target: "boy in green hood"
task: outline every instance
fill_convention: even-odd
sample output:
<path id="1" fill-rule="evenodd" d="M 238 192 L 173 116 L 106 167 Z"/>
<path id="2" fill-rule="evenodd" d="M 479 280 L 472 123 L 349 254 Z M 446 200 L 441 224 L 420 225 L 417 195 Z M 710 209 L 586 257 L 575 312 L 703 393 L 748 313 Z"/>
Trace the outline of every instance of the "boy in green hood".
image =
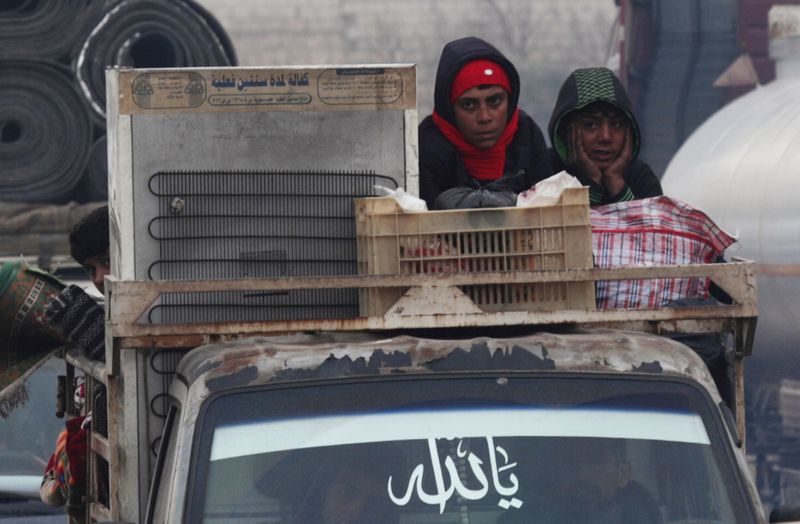
<path id="1" fill-rule="evenodd" d="M 565 170 L 590 188 L 590 205 L 599 205 L 652 197 L 663 194 L 658 178 L 647 164 L 637 158 L 641 139 L 638 124 L 633 114 L 632 105 L 623 86 L 613 73 L 607 68 L 576 69 L 565 81 L 561 88 L 548 128 L 552 145 L 551 158 L 554 174 Z"/>

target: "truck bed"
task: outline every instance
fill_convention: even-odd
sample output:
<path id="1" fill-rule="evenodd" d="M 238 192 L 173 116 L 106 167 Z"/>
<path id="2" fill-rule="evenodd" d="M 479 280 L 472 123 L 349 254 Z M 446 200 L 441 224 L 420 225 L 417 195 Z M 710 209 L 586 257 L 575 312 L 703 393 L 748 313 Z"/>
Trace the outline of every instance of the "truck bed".
<path id="1" fill-rule="evenodd" d="M 194 347 L 221 338 L 229 339 L 257 334 L 302 331 L 348 331 L 447 328 L 526 325 L 547 326 L 560 325 L 609 327 L 659 333 L 665 332 L 690 333 L 732 331 L 735 335 L 735 353 L 745 356 L 750 354 L 757 313 L 757 294 L 754 263 L 738 259 L 729 263 L 658 267 L 574 269 L 534 271 L 404 275 L 386 275 L 229 280 L 219 281 L 121 281 L 109 277 L 110 326 L 114 338 L 121 347 Z M 249 291 L 256 292 L 306 289 L 363 288 L 399 288 L 407 288 L 406 293 L 385 315 L 339 319 L 316 319 L 279 321 L 153 324 L 140 321 L 149 307 L 164 293 L 196 293 L 220 291 Z M 477 308 L 458 290 L 458 286 L 493 284 L 518 284 L 660 278 L 708 277 L 731 297 L 731 303 L 697 307 L 664 307 L 656 309 L 523 311 L 484 312 Z"/>

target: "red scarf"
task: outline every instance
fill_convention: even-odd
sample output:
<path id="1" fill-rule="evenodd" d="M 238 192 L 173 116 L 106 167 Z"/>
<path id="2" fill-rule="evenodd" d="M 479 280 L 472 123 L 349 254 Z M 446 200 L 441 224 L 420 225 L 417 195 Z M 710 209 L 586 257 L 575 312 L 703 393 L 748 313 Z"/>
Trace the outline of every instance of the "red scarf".
<path id="1" fill-rule="evenodd" d="M 460 152 L 466 168 L 470 176 L 479 180 L 490 181 L 499 179 L 504 173 L 506 149 L 513 139 L 518 129 L 519 109 L 517 109 L 508 123 L 503 133 L 495 145 L 488 149 L 480 149 L 468 143 L 458 129 L 440 116 L 434 110 L 433 115 L 434 123 L 438 129 L 456 148 Z"/>

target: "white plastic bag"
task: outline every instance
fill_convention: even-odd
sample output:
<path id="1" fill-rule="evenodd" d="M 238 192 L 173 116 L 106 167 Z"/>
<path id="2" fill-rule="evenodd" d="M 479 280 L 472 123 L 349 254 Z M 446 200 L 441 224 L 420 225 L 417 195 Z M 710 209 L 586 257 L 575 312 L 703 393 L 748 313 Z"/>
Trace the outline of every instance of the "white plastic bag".
<path id="1" fill-rule="evenodd" d="M 534 187 L 521 193 L 517 196 L 516 207 L 534 207 L 550 205 L 557 203 L 564 189 L 582 187 L 581 183 L 574 177 L 570 175 L 565 170 L 554 175 L 537 183 Z"/>
<path id="2" fill-rule="evenodd" d="M 425 201 L 419 198 L 405 192 L 403 188 L 398 188 L 395 190 L 379 185 L 374 186 L 378 194 L 382 193 L 386 196 L 390 196 L 394 198 L 400 207 L 405 211 L 427 211 L 427 205 Z"/>

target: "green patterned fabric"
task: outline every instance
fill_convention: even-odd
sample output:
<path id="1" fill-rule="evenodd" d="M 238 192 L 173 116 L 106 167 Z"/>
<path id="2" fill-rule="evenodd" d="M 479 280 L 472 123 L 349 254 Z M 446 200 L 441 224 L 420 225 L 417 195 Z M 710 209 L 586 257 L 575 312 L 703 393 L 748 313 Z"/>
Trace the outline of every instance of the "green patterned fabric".
<path id="1" fill-rule="evenodd" d="M 548 126 L 548 130 L 552 146 L 562 162 L 567 162 L 567 145 L 562 138 L 560 128 L 569 114 L 597 102 L 604 102 L 617 108 L 626 116 L 629 122 L 633 138 L 633 158 L 638 155 L 641 141 L 639 127 L 633 113 L 633 106 L 623 86 L 611 70 L 603 67 L 577 69 L 570 74 L 560 89 L 556 104 Z"/>
<path id="2" fill-rule="evenodd" d="M 12 410 L 27 400 L 27 393 L 24 384 L 25 379 L 48 358 L 58 346 L 63 345 L 63 337 L 46 321 L 45 312 L 51 300 L 56 297 L 64 286 L 58 279 L 38 269 L 29 267 L 22 262 L 6 262 L 0 268 L 0 416 L 5 417 Z"/>
<path id="3" fill-rule="evenodd" d="M 591 69 L 582 69 L 576 70 L 574 74 L 577 87 L 578 97 L 578 108 L 598 100 L 615 101 L 615 95 L 614 86 L 612 82 L 612 74 L 610 70 L 599 68 L 593 68 Z"/>

